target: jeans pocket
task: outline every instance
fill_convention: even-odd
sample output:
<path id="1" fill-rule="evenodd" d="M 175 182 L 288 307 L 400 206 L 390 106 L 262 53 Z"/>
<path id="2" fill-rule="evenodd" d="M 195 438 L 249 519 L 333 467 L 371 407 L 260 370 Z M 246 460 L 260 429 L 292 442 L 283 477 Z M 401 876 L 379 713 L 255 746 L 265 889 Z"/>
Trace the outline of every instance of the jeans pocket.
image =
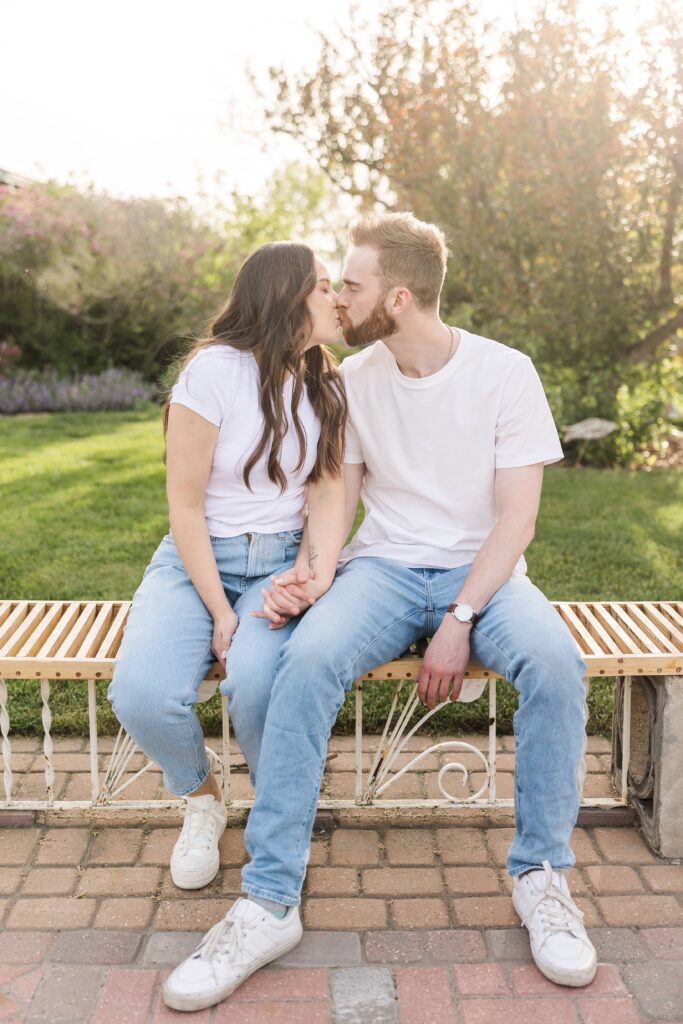
<path id="1" fill-rule="evenodd" d="M 303 530 L 295 531 L 283 531 L 278 535 L 283 543 L 283 562 L 288 563 L 294 561 L 297 555 L 300 545 Z"/>
<path id="2" fill-rule="evenodd" d="M 303 532 L 303 529 L 299 529 L 295 531 L 284 531 L 281 535 L 288 547 L 294 545 L 298 547 L 300 543 Z"/>

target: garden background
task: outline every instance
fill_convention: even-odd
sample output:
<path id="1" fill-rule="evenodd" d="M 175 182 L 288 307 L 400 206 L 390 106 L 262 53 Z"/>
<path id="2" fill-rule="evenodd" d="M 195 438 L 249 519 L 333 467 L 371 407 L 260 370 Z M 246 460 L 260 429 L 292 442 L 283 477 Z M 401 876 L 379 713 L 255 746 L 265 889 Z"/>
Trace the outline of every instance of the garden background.
<path id="1" fill-rule="evenodd" d="M 683 464 L 681 348 L 683 329 L 683 4 L 662 2 L 633 39 L 619 29 L 618 12 L 588 25 L 576 0 L 545 5 L 519 19 L 513 29 L 482 23 L 474 4 L 409 0 L 321 35 L 318 64 L 296 72 L 275 66 L 258 93 L 266 138 L 285 134 L 299 143 L 302 159 L 278 168 L 264 190 L 207 196 L 204 204 L 157 198 L 121 199 L 98 190 L 0 173 L 0 599 L 123 599 L 130 597 L 167 523 L 159 402 L 179 357 L 227 295 L 240 262 L 255 245 L 277 238 L 306 238 L 338 271 L 350 218 L 368 209 L 409 209 L 445 229 L 452 254 L 443 299 L 442 318 L 521 349 L 535 360 L 560 430 L 592 416 L 613 424 L 606 437 L 565 443 L 566 465 L 547 471 L 537 535 L 528 554 L 530 576 L 553 599 L 675 599 L 683 581 Z M 84 694 L 72 684 L 59 684 L 52 702 L 55 731 L 87 731 Z M 12 683 L 10 714 L 14 731 L 41 730 L 35 684 Z M 480 704 L 448 709 L 438 728 L 484 728 L 487 710 Z M 593 686 L 591 729 L 609 730 L 611 683 Z M 379 685 L 364 710 L 368 727 L 380 723 L 388 688 Z M 499 710 L 508 728 L 515 697 L 506 689 Z M 207 726 L 219 730 L 216 703 L 201 709 Z M 337 728 L 350 728 L 347 707 Z M 111 715 L 101 691 L 101 714 Z"/>

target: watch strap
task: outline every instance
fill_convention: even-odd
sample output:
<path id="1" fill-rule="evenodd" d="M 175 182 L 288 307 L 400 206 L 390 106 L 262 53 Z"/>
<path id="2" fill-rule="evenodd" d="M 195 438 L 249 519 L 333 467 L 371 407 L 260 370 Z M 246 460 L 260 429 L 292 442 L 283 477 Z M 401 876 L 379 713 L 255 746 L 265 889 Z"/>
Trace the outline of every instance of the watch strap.
<path id="1" fill-rule="evenodd" d="M 479 618 L 480 614 L 473 611 L 472 618 L 466 621 L 473 626 L 475 625 Z M 458 602 L 453 602 L 446 608 L 446 613 L 452 614 L 458 605 Z"/>

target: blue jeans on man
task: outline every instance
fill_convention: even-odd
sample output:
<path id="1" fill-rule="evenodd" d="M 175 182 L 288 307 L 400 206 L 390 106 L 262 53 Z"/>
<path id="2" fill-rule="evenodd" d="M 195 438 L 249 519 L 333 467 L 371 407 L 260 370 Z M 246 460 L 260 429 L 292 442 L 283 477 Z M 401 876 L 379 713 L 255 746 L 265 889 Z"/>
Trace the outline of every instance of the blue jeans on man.
<path id="1" fill-rule="evenodd" d="M 280 652 L 265 720 L 256 773 L 256 797 L 244 838 L 252 860 L 242 868 L 243 890 L 253 896 L 292 906 L 299 902 L 330 732 L 345 696 L 355 680 L 369 670 L 399 655 L 416 640 L 434 633 L 469 572 L 469 564 L 455 569 L 411 568 L 385 558 L 357 557 L 342 566 L 330 590 L 304 615 Z M 472 658 L 509 680 L 519 692 L 519 706 L 513 720 L 516 739 L 515 801 L 516 835 L 508 855 L 508 870 L 513 877 L 548 861 L 558 870 L 572 868 L 575 860 L 568 844 L 579 810 L 585 743 L 585 666 L 567 629 L 548 600 L 524 574 L 514 574 L 487 603 L 470 636 Z M 228 677 L 221 688 L 233 698 L 228 658 Z"/>

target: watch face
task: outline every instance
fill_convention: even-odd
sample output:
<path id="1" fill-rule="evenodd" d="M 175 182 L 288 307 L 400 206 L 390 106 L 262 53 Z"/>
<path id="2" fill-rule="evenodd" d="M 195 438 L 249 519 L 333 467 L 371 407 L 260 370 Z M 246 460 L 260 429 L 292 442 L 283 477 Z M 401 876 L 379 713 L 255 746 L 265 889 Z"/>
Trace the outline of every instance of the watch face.
<path id="1" fill-rule="evenodd" d="M 472 619 L 474 612 L 471 606 L 464 604 L 457 606 L 454 610 L 454 615 L 457 620 L 463 622 L 468 622 Z"/>

